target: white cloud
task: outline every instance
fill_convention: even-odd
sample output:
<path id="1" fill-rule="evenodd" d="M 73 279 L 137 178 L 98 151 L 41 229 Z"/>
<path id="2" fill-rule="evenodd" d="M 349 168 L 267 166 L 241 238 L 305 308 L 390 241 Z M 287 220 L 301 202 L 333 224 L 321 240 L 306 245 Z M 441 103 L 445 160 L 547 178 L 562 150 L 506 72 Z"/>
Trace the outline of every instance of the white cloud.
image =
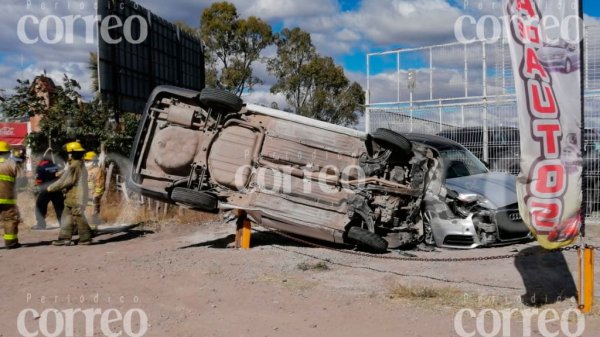
<path id="1" fill-rule="evenodd" d="M 461 9 L 452 6 L 444 0 L 418 0 L 414 1 L 392 0 L 363 0 L 359 8 L 353 11 L 339 12 L 334 15 L 324 13 L 308 18 L 298 18 L 293 16 L 285 19 L 285 25 L 290 26 L 297 26 L 311 33 L 315 44 L 321 52 L 334 56 L 346 53 L 350 50 L 362 47 L 361 42 L 368 40 L 371 48 L 376 49 L 384 48 L 392 45 L 426 45 L 454 40 L 453 28 L 457 18 L 462 14 Z"/>
<path id="2" fill-rule="evenodd" d="M 339 9 L 337 1 L 333 0 L 304 0 L 300 1 L 296 0 L 256 0 L 254 1 L 236 1 L 243 13 L 263 18 L 264 20 L 283 19 L 291 17 L 307 17 L 317 15 L 335 14 Z"/>
<path id="3" fill-rule="evenodd" d="M 80 82 L 82 88 L 81 93 L 87 98 L 91 98 L 91 81 L 87 67 L 88 53 L 96 49 L 95 40 L 85 41 L 86 28 L 84 21 L 76 16 L 91 16 L 96 14 L 92 1 L 70 2 L 58 0 L 52 3 L 48 2 L 33 1 L 29 4 L 23 1 L 0 4 L 2 19 L 0 23 L 0 51 L 4 57 L 0 80 L 0 88 L 6 89 L 9 94 L 16 84 L 16 79 L 30 79 L 45 72 L 59 85 L 64 73 Z M 18 34 L 18 23 L 26 16 L 30 16 L 26 22 L 24 33 L 27 39 L 38 39 L 36 43 L 30 44 L 24 43 Z M 76 19 L 72 33 L 67 27 L 66 15 Z M 56 37 L 59 41 L 55 44 L 43 43 L 42 38 L 47 33 L 49 39 Z M 41 30 L 39 22 L 46 17 L 49 23 L 47 30 Z M 56 35 L 62 29 L 57 29 L 56 22 L 62 27 L 63 35 Z"/>
<path id="4" fill-rule="evenodd" d="M 584 24 L 587 26 L 600 26 L 600 18 L 587 15 L 588 14 L 584 14 Z"/>
<path id="5" fill-rule="evenodd" d="M 255 104 L 264 106 L 271 107 L 272 103 L 276 103 L 280 109 L 287 109 L 288 105 L 285 98 L 283 94 L 270 94 L 270 86 L 266 85 L 258 85 L 250 92 L 242 95 L 242 99 L 247 103 Z"/>
<path id="6" fill-rule="evenodd" d="M 355 42 L 360 40 L 360 35 L 354 31 L 351 30 L 347 28 L 344 28 L 336 33 L 335 35 L 336 39 L 343 41 L 351 42 Z"/>
<path id="7" fill-rule="evenodd" d="M 445 42 L 454 38 L 453 31 L 454 23 L 461 14 L 461 10 L 453 7 L 443 0 L 422 0 L 410 2 L 395 0 L 370 0 L 363 3 L 358 12 L 344 14 L 344 20 L 348 26 L 354 29 L 368 39 L 376 44 L 383 45 L 393 44 L 414 45 L 426 45 L 441 42 Z"/>
<path id="8" fill-rule="evenodd" d="M 490 14 L 497 16 L 500 8 L 488 4 L 501 2 L 497 0 L 486 1 L 486 7 L 480 10 L 475 4 L 481 1 L 471 1 L 469 8 L 462 8 L 463 0 L 362 0 L 357 9 L 342 11 L 338 0 L 230 0 L 238 9 L 240 16 L 254 15 L 278 26 L 293 27 L 297 26 L 311 33 L 313 41 L 320 53 L 339 59 L 342 55 L 408 46 L 421 46 L 455 41 L 453 28 L 457 18 L 464 13 L 476 15 Z M 0 23 L 0 50 L 5 56 L 0 67 L 0 88 L 13 88 L 16 79 L 29 75 L 37 75 L 45 69 L 59 82 L 64 72 L 82 82 L 83 91 L 88 95 L 90 77 L 87 68 L 88 53 L 96 48 L 94 44 L 85 43 L 81 22 L 75 31 L 73 44 L 48 45 L 40 42 L 32 45 L 23 44 L 17 39 L 16 29 L 18 20 L 25 15 L 31 14 L 41 18 L 45 15 L 94 15 L 93 5 L 97 0 L 55 0 L 51 1 L 33 0 L 29 9 L 26 1 L 9 0 L 0 4 L 2 19 Z M 212 4 L 215 0 L 139 0 L 138 3 L 170 21 L 181 20 L 193 26 L 198 26 L 202 10 Z M 460 53 L 443 55 L 436 62 L 440 73 L 435 75 L 436 85 L 449 94 L 461 90 Z M 267 106 L 275 100 L 282 107 L 286 100 L 280 95 L 270 95 L 269 88 L 276 81 L 268 72 L 264 63 L 260 62 L 254 65 L 254 74 L 265 82 L 244 98 Z M 373 80 L 371 91 L 383 99 L 396 98 L 396 74 L 382 74 Z M 469 81 L 476 83 L 482 72 L 477 70 L 480 60 L 474 59 L 471 64 L 474 70 L 470 70 Z M 428 78 L 424 73 L 420 75 L 416 96 L 428 96 L 420 91 L 428 86 Z M 363 73 L 346 73 L 366 89 L 366 79 Z M 600 24 L 600 18 L 585 16 L 585 24 Z M 263 58 L 275 56 L 275 47 L 270 47 L 262 53 Z M 35 36 L 35 27 L 29 26 L 27 32 L 30 36 Z M 406 83 L 400 83 L 402 96 L 406 91 Z M 41 3 L 46 3 L 46 9 L 41 9 Z M 79 4 L 84 4 L 84 10 L 79 9 Z M 491 50 L 488 58 L 494 58 Z"/>
<path id="9" fill-rule="evenodd" d="M 251 1 L 245 0 L 228 0 L 236 6 L 238 13 L 241 17 L 255 16 L 270 22 L 287 19 L 291 17 L 298 18 L 305 18 L 320 15 L 334 14 L 340 10 L 336 0 L 255 0 Z M 203 10 L 216 1 L 212 0 L 174 0 L 170 1 L 158 0 L 146 0 L 142 1 L 138 1 L 139 4 L 149 9 L 154 13 L 171 21 L 181 20 L 195 26 L 199 25 L 201 14 Z"/>
<path id="10" fill-rule="evenodd" d="M 266 63 L 261 61 L 258 61 L 253 64 L 253 76 L 257 77 L 258 78 L 262 81 L 263 81 L 263 85 L 268 85 L 269 87 L 275 84 L 276 82 L 276 78 L 268 72 Z"/>

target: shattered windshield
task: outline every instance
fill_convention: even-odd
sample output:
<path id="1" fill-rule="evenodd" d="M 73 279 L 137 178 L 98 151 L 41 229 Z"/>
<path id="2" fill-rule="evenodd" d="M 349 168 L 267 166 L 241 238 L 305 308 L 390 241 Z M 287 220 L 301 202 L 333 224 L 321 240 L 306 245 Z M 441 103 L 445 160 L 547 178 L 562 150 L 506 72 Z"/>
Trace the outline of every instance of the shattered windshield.
<path id="1" fill-rule="evenodd" d="M 440 152 L 444 165 L 447 179 L 467 176 L 485 173 L 489 172 L 485 165 L 470 152 L 465 150 L 455 149 L 450 150 L 445 150 Z"/>

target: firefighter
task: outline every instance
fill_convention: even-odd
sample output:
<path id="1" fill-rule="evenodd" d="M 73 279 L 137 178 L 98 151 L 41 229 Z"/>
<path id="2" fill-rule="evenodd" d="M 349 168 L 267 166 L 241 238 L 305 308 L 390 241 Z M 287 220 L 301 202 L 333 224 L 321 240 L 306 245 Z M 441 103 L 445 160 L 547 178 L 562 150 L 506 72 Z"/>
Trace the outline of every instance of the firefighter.
<path id="1" fill-rule="evenodd" d="M 13 249 L 21 246 L 18 240 L 18 226 L 20 222 L 20 217 L 16 203 L 16 199 L 15 184 L 20 170 L 17 162 L 11 159 L 11 149 L 9 144 L 4 141 L 0 141 L 0 220 L 4 228 L 4 234 L 3 236 L 6 249 Z"/>
<path id="2" fill-rule="evenodd" d="M 25 151 L 24 151 L 21 149 L 12 149 L 11 153 L 10 158 L 14 161 L 19 165 L 22 165 L 24 162 L 26 158 Z"/>
<path id="3" fill-rule="evenodd" d="M 64 203 L 65 207 L 62 216 L 61 223 L 61 227 L 58 239 L 51 243 L 56 246 L 72 245 L 72 237 L 74 229 L 77 228 L 80 245 L 88 245 L 92 243 L 92 233 L 84 214 L 87 201 L 88 188 L 87 187 L 87 171 L 82 160 L 85 152 L 85 150 L 78 141 L 66 143 L 65 147 L 68 157 L 68 163 L 58 180 L 46 188 L 47 192 L 62 191 L 65 197 Z"/>
<path id="4" fill-rule="evenodd" d="M 85 164 L 88 174 L 88 190 L 91 196 L 87 206 L 93 206 L 92 213 L 92 218 L 90 222 L 90 226 L 93 230 L 97 230 L 97 225 L 101 223 L 100 214 L 100 202 L 104 193 L 105 179 L 105 173 L 103 168 L 99 165 L 98 156 L 94 151 L 88 151 L 84 157 Z"/>
<path id="5" fill-rule="evenodd" d="M 45 155 L 39 163 L 36 169 L 35 183 L 37 196 L 36 201 L 36 225 L 31 229 L 38 230 L 42 230 L 46 229 L 46 223 L 45 219 L 47 214 L 48 204 L 52 202 L 58 222 L 60 223 L 64 206 L 64 198 L 61 191 L 50 193 L 44 190 L 57 179 L 57 175 L 60 170 L 59 166 L 55 164 L 50 155 Z"/>

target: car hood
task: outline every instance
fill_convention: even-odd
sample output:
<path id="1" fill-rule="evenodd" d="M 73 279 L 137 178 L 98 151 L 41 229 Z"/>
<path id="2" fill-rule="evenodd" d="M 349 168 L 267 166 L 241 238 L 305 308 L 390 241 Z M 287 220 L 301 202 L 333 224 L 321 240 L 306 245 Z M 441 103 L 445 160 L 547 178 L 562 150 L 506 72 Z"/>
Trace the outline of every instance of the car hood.
<path id="1" fill-rule="evenodd" d="M 567 55 L 567 50 L 557 47 L 542 47 L 538 52 L 538 57 L 541 58 L 545 59 L 550 58 L 560 58 L 565 57 L 566 53 Z"/>
<path id="2" fill-rule="evenodd" d="M 475 193 L 480 195 L 490 201 L 492 207 L 498 209 L 517 203 L 516 182 L 516 176 L 500 172 L 490 172 L 488 173 L 448 179 L 447 178 L 446 183 L 447 188 L 451 189 L 457 192 L 465 194 Z"/>

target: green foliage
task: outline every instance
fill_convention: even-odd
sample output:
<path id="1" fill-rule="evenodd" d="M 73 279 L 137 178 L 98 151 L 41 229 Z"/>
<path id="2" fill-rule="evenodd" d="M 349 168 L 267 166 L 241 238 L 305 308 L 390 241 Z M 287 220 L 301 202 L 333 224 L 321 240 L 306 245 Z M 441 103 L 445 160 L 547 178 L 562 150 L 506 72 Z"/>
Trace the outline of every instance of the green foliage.
<path id="1" fill-rule="evenodd" d="M 99 89 L 98 58 L 98 54 L 94 52 L 90 52 L 89 54 L 88 65 L 88 69 L 90 72 L 91 79 L 92 81 L 92 85 L 91 90 L 96 93 L 99 93 Z"/>
<path id="2" fill-rule="evenodd" d="M 5 102 L 2 103 L 2 111 L 5 117 L 12 118 L 19 118 L 31 116 L 36 112 L 44 110 L 44 103 L 42 98 L 36 96 L 30 89 L 32 84 L 29 80 L 25 80 L 17 79 L 17 86 L 14 87 L 15 94 L 7 98 Z"/>
<path id="3" fill-rule="evenodd" d="M 131 149 L 138 123 L 137 115 L 130 113 L 121 113 L 121 125 L 117 129 L 110 121 L 115 112 L 97 99 L 86 104 L 82 101 L 78 92 L 81 88 L 77 81 L 64 75 L 62 85 L 56 86 L 56 91 L 53 96 L 53 105 L 47 109 L 43 108 L 40 100 L 29 92 L 30 80 L 18 80 L 19 85 L 16 89 L 16 94 L 8 98 L 10 102 L 10 110 L 6 110 L 11 116 L 18 117 L 27 114 L 33 104 L 39 104 L 35 111 L 44 115 L 40 123 L 41 131 L 28 134 L 27 141 L 34 153 L 42 153 L 50 147 L 57 153 L 62 152 L 62 147 L 67 141 L 79 140 L 87 150 L 98 151 L 103 143 L 108 153 L 116 153 L 127 157 Z"/>
<path id="4" fill-rule="evenodd" d="M 194 36 L 200 38 L 200 33 L 198 29 L 190 26 L 186 23 L 183 21 L 178 20 L 174 22 L 175 26 L 177 26 L 180 30 L 180 31 L 190 34 L 188 35 Z"/>
<path id="5" fill-rule="evenodd" d="M 252 16 L 246 19 L 240 18 L 234 5 L 228 2 L 217 2 L 204 10 L 201 17 L 200 34 L 205 45 L 206 83 L 210 87 L 222 86 L 226 89 L 238 95 L 252 89 L 254 85 L 262 83 L 261 79 L 253 75 L 252 64 L 259 60 L 261 51 L 273 43 L 273 35 L 271 26 L 263 20 Z"/>
<path id="6" fill-rule="evenodd" d="M 356 82 L 350 83 L 341 66 L 336 66 L 332 58 L 319 56 L 313 45 L 309 33 L 302 31 L 299 27 L 291 30 L 286 28 L 277 37 L 277 56 L 269 61 L 267 69 L 277 78 L 277 83 L 271 88 L 271 92 L 284 94 L 287 102 L 296 113 L 309 117 L 341 125 L 351 125 L 356 123 L 357 119 L 356 113 L 362 113 L 364 109 L 364 92 L 361 86 Z"/>
<path id="7" fill-rule="evenodd" d="M 81 88 L 77 81 L 64 74 L 62 86 L 57 86 L 53 105 L 45 111 L 44 116 L 40 123 L 41 132 L 33 133 L 28 137 L 29 144 L 32 148 L 34 152 L 43 152 L 47 147 L 52 147 L 54 151 L 60 151 L 63 144 L 69 141 L 76 140 L 80 140 L 87 149 L 97 149 L 103 139 L 104 128 L 109 116 L 109 110 L 97 101 L 84 104 L 81 100 L 78 92 Z"/>
<path id="8" fill-rule="evenodd" d="M 271 87 L 271 93 L 284 93 L 287 102 L 295 112 L 301 113 L 310 93 L 305 89 L 311 86 L 310 71 L 309 65 L 317 56 L 316 49 L 312 44 L 310 34 L 298 28 L 290 29 L 284 28 L 276 37 L 277 54 L 275 58 L 269 60 L 267 67 L 268 71 L 274 75 L 277 79 L 277 83 Z"/>
<path id="9" fill-rule="evenodd" d="M 311 80 L 306 88 L 308 99 L 298 112 L 302 115 L 336 124 L 347 125 L 351 125 L 357 123 L 357 117 L 355 112 L 363 112 L 362 108 L 364 104 L 364 92 L 359 84 L 355 82 L 351 83 L 345 75 L 342 67 L 336 66 L 332 58 L 328 57 L 317 57 L 308 64 L 308 76 Z"/>
<path id="10" fill-rule="evenodd" d="M 133 145 L 139 122 L 139 118 L 140 116 L 134 113 L 122 113 L 120 116 L 120 124 L 119 128 L 109 128 L 103 136 L 105 146 L 108 153 L 117 153 L 122 155 L 128 157 Z"/>

